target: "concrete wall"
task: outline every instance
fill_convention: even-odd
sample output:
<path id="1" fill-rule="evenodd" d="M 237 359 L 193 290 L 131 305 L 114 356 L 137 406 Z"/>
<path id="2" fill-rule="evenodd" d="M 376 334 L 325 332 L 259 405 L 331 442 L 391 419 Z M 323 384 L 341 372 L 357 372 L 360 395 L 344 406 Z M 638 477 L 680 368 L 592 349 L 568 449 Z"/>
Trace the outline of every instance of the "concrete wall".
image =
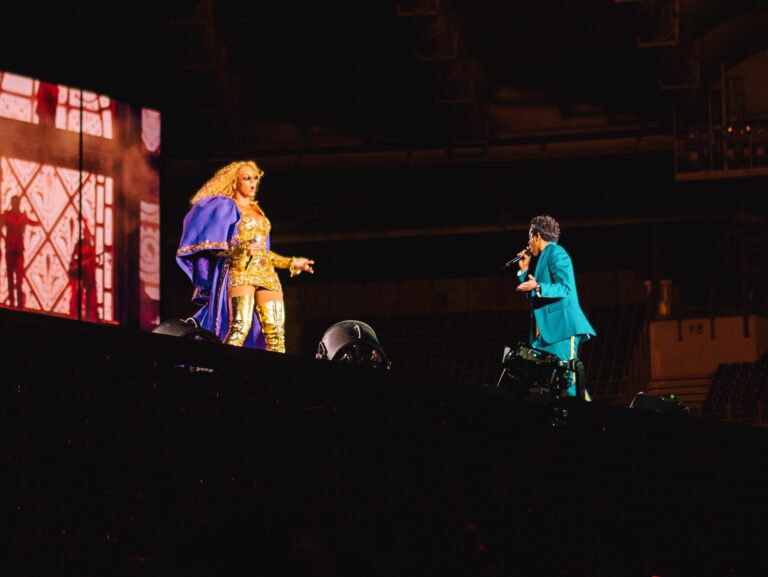
<path id="1" fill-rule="evenodd" d="M 751 315 L 746 318 L 742 317 L 702 318 L 687 319 L 680 321 L 653 321 L 649 327 L 651 359 L 651 378 L 656 379 L 664 379 L 710 377 L 720 363 L 747 362 L 754 362 L 768 350 L 768 319 Z"/>
<path id="2" fill-rule="evenodd" d="M 699 410 L 705 399 L 713 376 L 719 364 L 742 362 L 755 362 L 768 351 L 768 319 L 752 315 L 746 317 L 738 316 L 715 318 L 694 318 L 682 320 L 652 321 L 649 328 L 650 372 L 651 376 L 647 392 L 654 394 L 664 394 L 675 393 L 695 412 Z"/>

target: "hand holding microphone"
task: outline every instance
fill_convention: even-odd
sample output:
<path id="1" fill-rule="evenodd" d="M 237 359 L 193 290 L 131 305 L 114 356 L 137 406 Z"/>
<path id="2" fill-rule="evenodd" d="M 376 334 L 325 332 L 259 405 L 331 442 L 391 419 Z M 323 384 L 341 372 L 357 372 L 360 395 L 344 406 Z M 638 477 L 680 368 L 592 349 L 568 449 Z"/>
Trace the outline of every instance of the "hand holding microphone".
<path id="1" fill-rule="evenodd" d="M 249 251 L 249 257 L 246 264 L 245 268 L 247 270 L 253 258 L 254 254 L 257 249 L 257 247 L 256 243 L 252 242 L 251 242 L 248 249 Z"/>
<path id="2" fill-rule="evenodd" d="M 506 263 L 503 267 L 505 269 L 510 267 L 517 262 L 520 270 L 526 270 L 530 262 L 531 254 L 532 254 L 529 248 L 527 247 L 521 251 L 512 259 Z"/>

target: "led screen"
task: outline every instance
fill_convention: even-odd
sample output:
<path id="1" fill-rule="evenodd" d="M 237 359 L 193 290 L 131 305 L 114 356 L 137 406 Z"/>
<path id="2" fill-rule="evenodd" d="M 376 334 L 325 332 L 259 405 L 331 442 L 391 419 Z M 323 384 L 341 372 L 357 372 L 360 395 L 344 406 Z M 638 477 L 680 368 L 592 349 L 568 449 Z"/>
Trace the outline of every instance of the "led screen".
<path id="1" fill-rule="evenodd" d="M 93 322 L 134 325 L 149 330 L 159 323 L 159 186 L 160 114 L 156 111 L 116 101 L 109 96 L 0 71 L 0 279 L 0 307 L 54 315 Z"/>

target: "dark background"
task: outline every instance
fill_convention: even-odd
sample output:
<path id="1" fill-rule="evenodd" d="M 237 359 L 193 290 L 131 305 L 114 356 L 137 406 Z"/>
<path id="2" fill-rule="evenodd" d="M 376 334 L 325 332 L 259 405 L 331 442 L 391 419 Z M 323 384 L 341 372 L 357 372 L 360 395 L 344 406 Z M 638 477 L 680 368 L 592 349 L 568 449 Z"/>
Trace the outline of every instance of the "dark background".
<path id="1" fill-rule="evenodd" d="M 721 74 L 768 48 L 755 27 L 767 19 L 760 2 L 682 2 L 677 19 L 670 11 L 672 2 L 537 2 L 391 0 L 331 3 L 140 2 L 118 7 L 112 17 L 97 3 L 45 7 L 23 4 L 4 9 L 0 42 L 3 69 L 105 93 L 122 101 L 158 108 L 163 114 L 162 177 L 163 283 L 162 318 L 191 313 L 188 282 L 172 260 L 188 200 L 216 168 L 233 159 L 254 157 L 267 172 L 260 198 L 273 223 L 273 244 L 279 252 L 312 256 L 317 261 L 315 282 L 493 275 L 525 243 L 527 223 L 534 214 L 551 213 L 563 223 L 563 242 L 573 255 L 578 271 L 634 270 L 639 278 L 664 277 L 689 286 L 714 273 L 722 279 L 764 266 L 764 176 L 758 171 L 731 178 L 716 169 L 701 180 L 683 181 L 675 161 L 682 125 L 700 130 L 763 121 L 729 100 L 726 117 L 713 119 L 707 110 L 720 110 Z M 744 249 L 745 235 L 755 246 Z"/>
<path id="2" fill-rule="evenodd" d="M 743 307 L 747 287 L 756 305 L 766 292 L 765 175 L 759 162 L 686 156 L 683 144 L 699 152 L 728 150 L 727 126 L 739 133 L 750 123 L 759 142 L 767 108 L 738 103 L 760 101 L 760 59 L 750 71 L 735 69 L 768 50 L 767 11 L 759 1 L 467 1 L 391 0 L 356 2 L 139 2 L 107 7 L 96 3 L 3 6 L 0 16 L 0 69 L 82 88 L 162 111 L 162 319 L 188 316 L 190 285 L 173 260 L 189 198 L 216 169 L 234 159 L 255 158 L 266 171 L 260 199 L 272 221 L 275 250 L 315 257 L 317 275 L 297 279 L 304 284 L 493 276 L 525 243 L 528 220 L 541 212 L 557 217 L 578 273 L 632 271 L 638 280 L 671 278 L 687 304 Z M 258 351 L 248 351 L 1 310 L 6 357 L 0 413 L 8 442 L 0 458 L 10 472 L 11 551 L 31 574 L 76 573 L 166 574 L 181 567 L 191 574 L 226 574 L 244 566 L 272 574 L 471 575 L 764 575 L 764 430 L 593 403 L 571 407 L 568 420 L 550 406 L 521 404 L 498 388 L 450 382 L 395 368 L 386 372 Z M 723 80 L 722 71 L 743 79 L 741 92 Z"/>

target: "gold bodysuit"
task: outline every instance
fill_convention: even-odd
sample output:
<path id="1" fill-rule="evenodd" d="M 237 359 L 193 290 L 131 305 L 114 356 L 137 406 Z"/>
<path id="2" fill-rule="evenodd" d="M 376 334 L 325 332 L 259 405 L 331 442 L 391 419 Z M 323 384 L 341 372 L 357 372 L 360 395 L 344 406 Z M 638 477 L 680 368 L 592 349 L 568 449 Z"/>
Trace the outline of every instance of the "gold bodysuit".
<path id="1" fill-rule="evenodd" d="M 271 224 L 259 207 L 255 207 L 257 211 L 261 213 L 262 219 L 260 225 L 256 220 L 243 211 L 235 236 L 230 241 L 230 249 L 223 255 L 228 259 L 229 269 L 228 290 L 234 287 L 246 285 L 264 288 L 273 291 L 282 292 L 281 284 L 274 268 L 290 269 L 293 277 L 296 273 L 291 266 L 293 259 L 279 255 L 267 250 L 267 239 L 271 229 Z M 261 252 L 251 255 L 249 249 L 251 243 L 256 244 Z"/>

